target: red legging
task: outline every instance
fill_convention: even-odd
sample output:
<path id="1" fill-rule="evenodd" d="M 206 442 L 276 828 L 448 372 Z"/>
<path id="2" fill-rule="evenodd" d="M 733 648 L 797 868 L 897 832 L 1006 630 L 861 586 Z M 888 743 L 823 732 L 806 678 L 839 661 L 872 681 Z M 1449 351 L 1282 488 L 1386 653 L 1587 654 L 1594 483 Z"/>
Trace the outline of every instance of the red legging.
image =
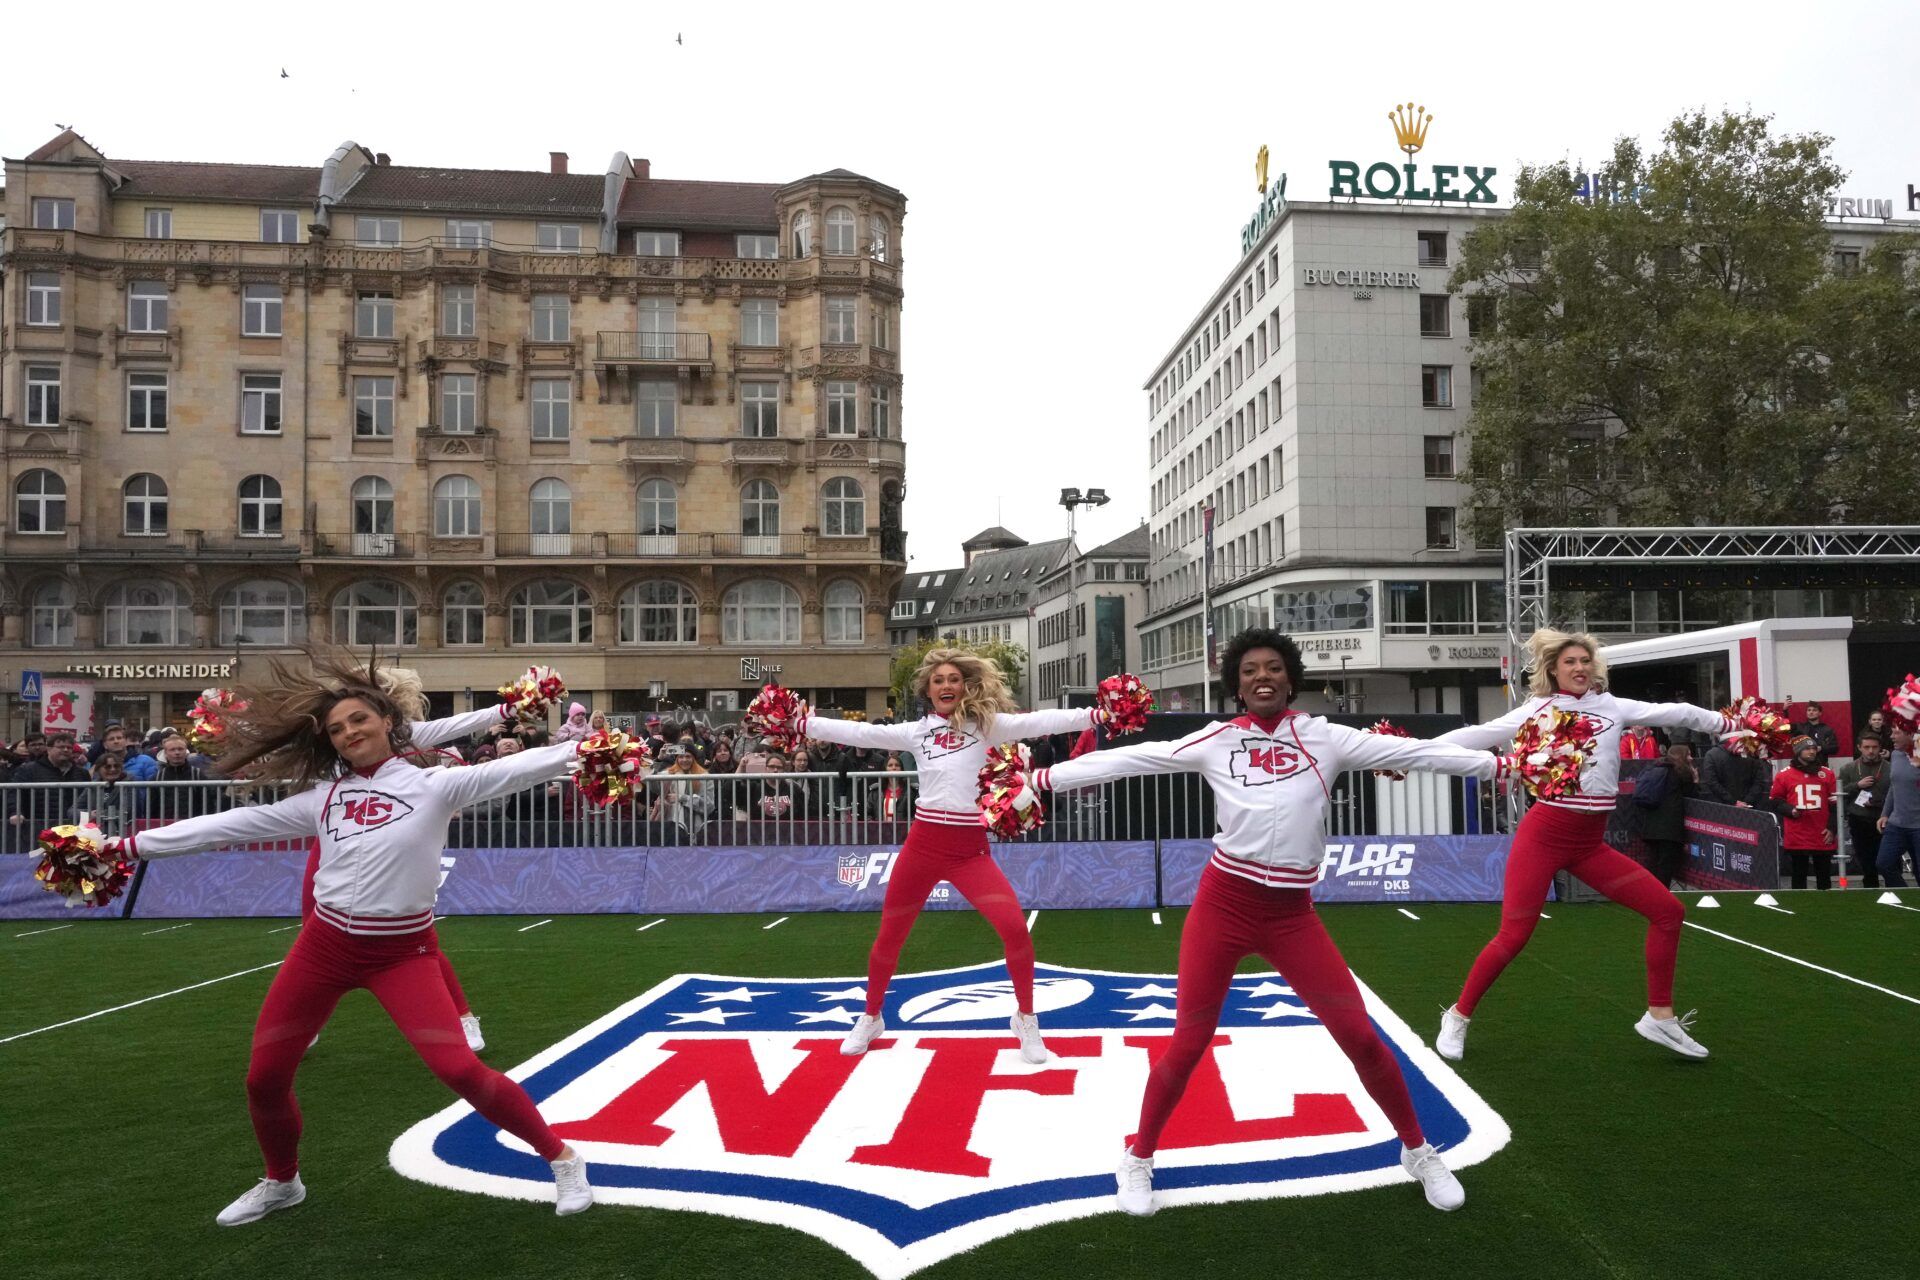
<path id="1" fill-rule="evenodd" d="M 1249 954 L 1258 954 L 1281 975 L 1325 1027 L 1354 1066 L 1363 1085 L 1409 1149 L 1423 1144 L 1424 1138 L 1403 1076 L 1390 1050 L 1373 1026 L 1354 978 L 1313 907 L 1309 890 L 1264 887 L 1207 865 L 1182 931 L 1176 990 L 1176 1027 L 1167 1049 L 1151 1069 L 1144 1094 L 1137 1133 L 1128 1139 L 1135 1155 L 1152 1157 L 1163 1129 L 1184 1092 L 1190 1075 L 1211 1043 L 1238 963 Z"/>
<path id="2" fill-rule="evenodd" d="M 315 901 L 314 881 L 320 864 L 320 848 L 318 840 L 309 840 L 309 855 L 305 870 L 302 889 L 302 926 L 311 922 L 314 913 Z M 457 1014 L 464 1017 L 472 1011 L 450 960 L 437 947 L 435 952 L 442 977 Z"/>
<path id="3" fill-rule="evenodd" d="M 1648 918 L 1645 951 L 1649 1006 L 1670 1006 L 1684 910 L 1679 900 L 1637 862 L 1603 843 L 1609 813 L 1576 811 L 1538 802 L 1527 811 L 1516 834 L 1505 870 L 1501 927 L 1477 957 L 1455 1006 L 1460 1014 L 1471 1017 L 1478 1001 L 1527 943 L 1535 927 L 1554 874 L 1563 868 L 1612 900 Z"/>
<path id="4" fill-rule="evenodd" d="M 866 1013 L 878 1017 L 904 944 L 932 889 L 943 880 L 950 882 L 993 927 L 1001 939 L 1020 1012 L 1032 1013 L 1034 950 L 1015 891 L 989 853 L 985 827 L 950 826 L 915 819 L 893 865 L 882 906 L 881 927 L 869 955 Z"/>
<path id="5" fill-rule="evenodd" d="M 293 1090 L 294 1076 L 306 1048 L 346 992 L 364 987 L 372 992 L 434 1074 L 495 1125 L 528 1143 L 543 1159 L 556 1160 L 564 1147 L 520 1085 L 480 1061 L 469 1048 L 434 960 L 439 948 L 433 929 L 388 937 L 353 936 L 317 918 L 304 927 L 273 981 L 255 1027 L 246 1085 L 250 1112 L 269 1178 L 285 1181 L 297 1173 L 301 1115 Z"/>

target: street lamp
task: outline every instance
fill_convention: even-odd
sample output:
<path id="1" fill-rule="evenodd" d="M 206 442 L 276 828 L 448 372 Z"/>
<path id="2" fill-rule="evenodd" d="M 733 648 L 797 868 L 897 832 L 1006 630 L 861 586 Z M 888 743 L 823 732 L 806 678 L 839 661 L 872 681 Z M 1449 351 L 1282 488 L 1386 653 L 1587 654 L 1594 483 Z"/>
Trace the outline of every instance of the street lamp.
<path id="1" fill-rule="evenodd" d="M 1078 487 L 1061 488 L 1059 502 L 1069 512 L 1069 536 L 1071 540 L 1075 535 L 1076 508 L 1083 506 L 1104 506 L 1111 500 L 1103 488 L 1089 488 L 1084 495 Z"/>

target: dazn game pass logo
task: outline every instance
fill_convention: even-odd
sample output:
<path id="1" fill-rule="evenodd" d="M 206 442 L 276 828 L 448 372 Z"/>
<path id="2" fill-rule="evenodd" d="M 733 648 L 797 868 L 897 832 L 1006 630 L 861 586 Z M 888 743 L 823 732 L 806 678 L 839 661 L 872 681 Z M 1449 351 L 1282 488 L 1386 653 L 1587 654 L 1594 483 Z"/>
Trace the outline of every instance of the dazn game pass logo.
<path id="1" fill-rule="evenodd" d="M 1138 1111 L 1144 1080 L 1172 1034 L 1174 978 L 1039 966 L 1035 997 L 1053 1059 L 1026 1065 L 1007 1026 L 1016 1005 L 1002 964 L 897 977 L 889 996 L 889 1029 L 863 1057 L 843 1057 L 838 1045 L 865 1003 L 859 978 L 786 979 L 684 974 L 667 979 L 513 1070 L 561 1136 L 586 1155 L 599 1203 L 701 1211 L 791 1227 L 829 1241 L 885 1280 L 892 1280 L 1012 1232 L 1113 1210 L 1113 1167 Z M 1162 1206 L 1321 1194 L 1396 1184 L 1419 1195 L 1399 1166 L 1400 1143 L 1330 1036 L 1277 975 L 1235 980 L 1215 1039 L 1167 1128 L 1157 1157 L 1156 1190 Z M 459 1103 L 415 1125 L 392 1144 L 390 1159 L 399 1173 L 434 1185 L 502 1197 L 549 1201 L 552 1172 L 533 1152 Z M 1508 1142 L 1508 1126 L 1390 1010 L 1362 985 L 1369 1012 L 1400 1062 L 1429 1137 L 1456 1169 L 1486 1159 Z"/>

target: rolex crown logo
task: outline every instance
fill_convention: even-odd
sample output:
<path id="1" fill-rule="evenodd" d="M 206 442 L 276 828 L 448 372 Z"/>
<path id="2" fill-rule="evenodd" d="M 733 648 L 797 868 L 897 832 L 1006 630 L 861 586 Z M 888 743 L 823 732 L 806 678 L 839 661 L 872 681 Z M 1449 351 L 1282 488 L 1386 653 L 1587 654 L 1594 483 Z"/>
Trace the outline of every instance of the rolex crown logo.
<path id="1" fill-rule="evenodd" d="M 1270 159 L 1268 147 L 1264 143 L 1259 149 L 1256 158 L 1256 173 L 1258 188 L 1261 194 L 1265 195 L 1268 185 L 1268 175 Z"/>
<path id="2" fill-rule="evenodd" d="M 1410 157 L 1422 148 L 1433 118 L 1424 107 L 1409 103 L 1402 106 L 1396 106 L 1387 117 L 1393 122 L 1398 146 Z"/>

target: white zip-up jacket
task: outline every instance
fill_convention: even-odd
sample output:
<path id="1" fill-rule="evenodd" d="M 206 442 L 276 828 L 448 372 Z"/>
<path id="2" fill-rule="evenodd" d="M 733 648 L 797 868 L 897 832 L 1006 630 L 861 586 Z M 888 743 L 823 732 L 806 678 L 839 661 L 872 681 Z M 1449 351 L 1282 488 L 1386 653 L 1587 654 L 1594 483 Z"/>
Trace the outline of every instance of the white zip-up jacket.
<path id="1" fill-rule="evenodd" d="M 314 882 L 317 914 L 350 934 L 386 935 L 416 932 L 431 925 L 443 851 L 452 814 L 462 807 L 563 777 L 576 759 L 577 744 L 564 742 L 474 766 L 422 768 L 393 756 L 369 771 L 352 771 L 335 780 L 273 804 L 238 808 L 188 819 L 128 836 L 124 847 L 136 857 L 155 858 L 254 843 L 319 838 L 322 862 Z"/>
<path id="2" fill-rule="evenodd" d="M 514 707 L 504 703 L 492 708 L 485 708 L 440 719 L 409 722 L 411 742 L 421 748 L 431 748 L 466 737 L 489 728 L 496 723 L 513 723 L 515 719 Z"/>
<path id="3" fill-rule="evenodd" d="M 1325 823 L 1334 778 L 1346 769 L 1427 770 L 1494 781 L 1504 776 L 1505 761 L 1489 754 L 1427 740 L 1372 734 L 1333 724 L 1321 717 L 1291 712 L 1264 724 L 1248 714 L 1207 726 L 1180 739 L 1096 751 L 1048 769 L 1034 772 L 1035 789 L 1063 791 L 1134 776 L 1179 772 L 1202 773 L 1213 790 L 1218 831 L 1212 865 L 1222 871 L 1267 887 L 1304 888 L 1316 883 L 1325 854 Z"/>
<path id="4" fill-rule="evenodd" d="M 1598 727 L 1592 754 L 1581 771 L 1577 794 L 1538 802 L 1561 808 L 1584 812 L 1609 811 L 1615 807 L 1619 783 L 1620 741 L 1623 729 L 1633 726 L 1684 728 L 1718 736 L 1733 732 L 1737 727 L 1729 716 L 1683 703 L 1651 703 L 1617 698 L 1608 692 L 1590 690 L 1579 698 L 1561 691 L 1549 697 L 1531 697 L 1498 719 L 1441 734 L 1433 741 L 1480 749 L 1500 749 L 1509 745 L 1520 726 L 1549 705 L 1590 718 Z"/>
<path id="5" fill-rule="evenodd" d="M 805 738 L 860 748 L 912 753 L 917 763 L 919 789 L 914 818 L 949 826 L 980 827 L 984 821 L 978 806 L 978 773 L 985 766 L 987 748 L 1029 738 L 1082 731 L 1093 726 L 1093 708 L 996 714 L 990 731 L 983 733 L 975 726 L 956 724 L 944 716 L 930 715 L 909 723 L 881 725 L 815 716 L 808 710 L 798 729 Z"/>

